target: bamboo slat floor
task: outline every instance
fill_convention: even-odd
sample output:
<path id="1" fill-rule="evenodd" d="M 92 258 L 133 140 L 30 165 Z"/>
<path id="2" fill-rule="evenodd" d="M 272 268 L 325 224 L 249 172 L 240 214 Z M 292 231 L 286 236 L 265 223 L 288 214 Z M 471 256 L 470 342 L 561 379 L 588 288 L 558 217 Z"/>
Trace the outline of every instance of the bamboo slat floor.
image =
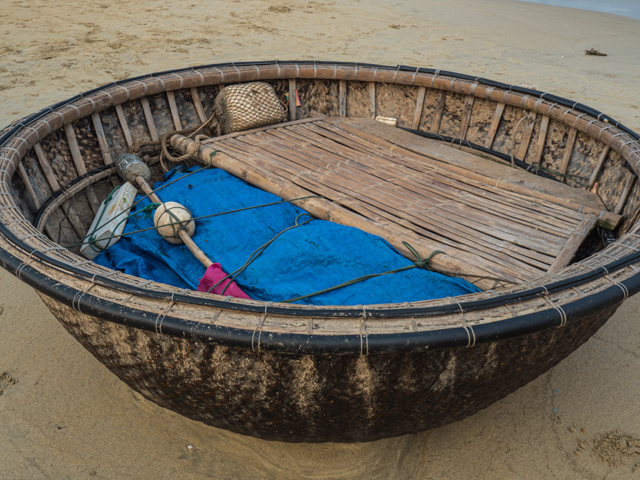
<path id="1" fill-rule="evenodd" d="M 405 233 L 409 242 L 417 236 L 425 241 L 418 246 L 422 254 L 437 249 L 492 275 L 511 281 L 530 281 L 545 272 L 557 270 L 567 265 L 585 238 L 601 218 L 609 216 L 596 195 L 526 173 L 416 135 L 367 119 L 323 118 L 292 122 L 206 140 L 202 143 L 260 172 L 267 172 L 312 195 L 319 195 L 401 236 Z"/>

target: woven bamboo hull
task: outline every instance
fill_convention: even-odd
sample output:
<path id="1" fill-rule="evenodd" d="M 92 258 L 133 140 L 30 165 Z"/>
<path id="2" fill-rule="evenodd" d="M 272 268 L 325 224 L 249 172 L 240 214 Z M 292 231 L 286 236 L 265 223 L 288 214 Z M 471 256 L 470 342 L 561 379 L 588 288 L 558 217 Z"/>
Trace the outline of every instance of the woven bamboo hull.
<path id="1" fill-rule="evenodd" d="M 132 388 L 162 406 L 211 425 L 267 439 L 287 441 L 367 441 L 434 428 L 472 414 L 511 393 L 555 365 L 596 332 L 628 296 L 640 290 L 640 239 L 637 222 L 640 188 L 637 183 L 640 146 L 637 135 L 599 113 L 552 96 L 448 73 L 411 68 L 304 62 L 210 66 L 144 77 L 95 90 L 5 128 L 0 143 L 0 256 L 4 267 L 35 288 L 55 316 L 92 354 Z M 617 241 L 599 253 L 531 282 L 463 297 L 403 305 L 316 308 L 227 299 L 190 292 L 120 274 L 88 262 L 50 240 L 70 243 L 87 225 L 82 224 L 108 189 L 77 178 L 108 165 L 136 141 L 153 140 L 164 133 L 198 125 L 212 113 L 213 100 L 223 84 L 257 80 L 270 82 L 280 96 L 298 91 L 302 105 L 290 104 L 290 120 L 302 119 L 314 112 L 330 116 L 383 116 L 397 118 L 400 125 L 475 142 L 557 171 L 577 175 L 599 184 L 599 193 L 608 210 L 624 215 Z M 57 229 L 44 221 L 45 235 L 32 225 L 47 206 L 61 219 Z"/>
<path id="2" fill-rule="evenodd" d="M 104 321 L 82 314 L 43 295 L 43 301 L 71 334 L 89 351 L 130 387 L 157 404 L 195 420 L 243 434 L 271 440 L 293 442 L 324 441 L 361 442 L 418 432 L 443 425 L 475 413 L 530 382 L 563 359 L 596 332 L 614 312 L 614 308 L 586 316 L 562 330 L 552 329 L 511 340 L 485 343 L 470 349 L 448 349 L 403 353 L 391 351 L 383 355 L 283 355 L 276 352 L 249 354 L 246 349 L 211 345 L 201 341 L 169 337 Z"/>

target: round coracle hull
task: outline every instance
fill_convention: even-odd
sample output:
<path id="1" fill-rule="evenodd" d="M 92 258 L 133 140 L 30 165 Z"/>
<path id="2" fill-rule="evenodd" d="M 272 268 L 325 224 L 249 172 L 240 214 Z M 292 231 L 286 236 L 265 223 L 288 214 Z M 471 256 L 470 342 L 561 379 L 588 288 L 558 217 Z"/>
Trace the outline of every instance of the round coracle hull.
<path id="1" fill-rule="evenodd" d="M 152 74 L 97 88 L 20 120 L 0 132 L 0 265 L 34 288 L 69 333 L 125 383 L 155 403 L 209 425 L 270 440 L 294 442 L 364 442 L 426 430 L 469 416 L 520 388 L 558 363 L 595 333 L 630 295 L 640 292 L 640 184 L 640 136 L 608 116 L 575 102 L 538 91 L 428 68 L 305 61 L 220 64 Z M 358 211 L 362 204 L 311 198 L 295 204 L 328 221 L 368 227 L 401 251 L 405 238 L 437 247 L 418 249 L 424 259 L 436 249 L 447 253 L 433 257 L 433 269 L 480 272 L 479 294 L 410 303 L 320 307 L 232 298 L 181 289 L 108 269 L 84 258 L 71 247 L 83 239 L 101 201 L 120 182 L 113 163 L 125 152 L 139 152 L 157 180 L 162 173 L 157 157 L 139 149 L 171 134 L 169 145 L 192 141 L 174 133 L 197 128 L 214 116 L 216 97 L 225 85 L 258 81 L 269 84 L 287 108 L 288 125 L 316 132 L 315 118 L 324 118 L 327 130 L 354 129 L 348 120 L 365 118 L 370 128 L 378 116 L 398 127 L 393 135 L 427 135 L 544 173 L 581 198 L 596 190 L 603 208 L 600 216 L 570 197 L 560 204 L 585 225 L 613 228 L 604 247 L 596 234 L 588 237 L 579 251 L 575 224 L 566 220 L 568 243 L 576 243 L 563 263 L 528 249 L 530 239 L 514 237 L 513 245 L 490 241 L 491 225 L 463 235 L 476 241 L 471 248 L 446 235 L 446 217 L 432 231 L 399 208 L 373 203 Z M 262 178 L 298 199 L 302 175 L 291 175 L 291 185 L 229 156 L 206 153 L 206 145 L 190 147 L 254 186 Z M 520 224 L 537 223 L 550 232 L 557 228 L 522 210 Z M 498 264 L 518 281 L 500 283 L 490 274 Z M 541 201 L 549 211 L 560 211 L 546 196 Z M 353 148 L 370 148 L 376 138 L 370 137 Z M 383 152 L 387 159 L 399 154 L 395 145 Z M 381 218 L 359 218 L 366 209 Z M 490 189 L 509 182 L 499 177 Z M 521 185 L 508 194 L 520 198 Z M 339 141 L 349 146 L 350 134 Z M 486 172 L 475 172 L 475 181 Z"/>

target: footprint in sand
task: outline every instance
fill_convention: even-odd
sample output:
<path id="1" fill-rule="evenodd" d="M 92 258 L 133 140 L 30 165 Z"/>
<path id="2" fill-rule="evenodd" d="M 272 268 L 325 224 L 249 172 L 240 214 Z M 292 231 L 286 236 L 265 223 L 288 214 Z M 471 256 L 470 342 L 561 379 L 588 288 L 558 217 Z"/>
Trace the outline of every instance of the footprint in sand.
<path id="1" fill-rule="evenodd" d="M 10 375 L 6 371 L 0 374 L 0 397 L 9 386 L 14 385 L 18 383 L 18 381 Z"/>

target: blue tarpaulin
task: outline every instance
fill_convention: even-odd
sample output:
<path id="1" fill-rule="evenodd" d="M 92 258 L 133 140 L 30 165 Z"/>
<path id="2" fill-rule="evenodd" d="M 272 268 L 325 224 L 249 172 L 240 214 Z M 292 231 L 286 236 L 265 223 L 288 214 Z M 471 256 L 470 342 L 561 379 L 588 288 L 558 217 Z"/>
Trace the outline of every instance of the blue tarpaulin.
<path id="1" fill-rule="evenodd" d="M 362 276 L 393 270 L 413 264 L 383 239 L 355 228 L 315 219 L 303 225 L 288 230 L 267 247 L 234 281 L 253 299 L 268 301 L 282 301 L 325 289 Z M 197 228 L 193 239 L 212 261 L 220 263 L 227 274 L 243 265 L 255 250 L 289 227 L 312 219 L 306 212 L 288 203 L 281 203 L 195 221 Z M 95 258 L 96 263 L 146 279 L 195 290 L 206 269 L 184 245 L 173 245 L 165 241 L 153 229 L 130 235 L 126 233 L 154 226 L 152 220 L 140 214 L 129 218 L 122 238 Z M 408 302 L 454 296 L 480 291 L 464 279 L 449 277 L 423 269 L 415 268 L 402 272 L 378 277 L 299 301 L 298 303 L 321 305 L 349 305 Z M 181 203 L 197 217 L 280 201 L 278 197 L 249 185 L 222 170 L 193 168 L 188 170 L 179 167 L 165 175 L 165 182 L 196 172 L 160 190 L 158 194 L 163 200 Z M 140 211 L 151 202 L 144 199 L 132 209 L 132 214 Z M 164 184 L 160 182 L 154 185 L 155 190 Z"/>

